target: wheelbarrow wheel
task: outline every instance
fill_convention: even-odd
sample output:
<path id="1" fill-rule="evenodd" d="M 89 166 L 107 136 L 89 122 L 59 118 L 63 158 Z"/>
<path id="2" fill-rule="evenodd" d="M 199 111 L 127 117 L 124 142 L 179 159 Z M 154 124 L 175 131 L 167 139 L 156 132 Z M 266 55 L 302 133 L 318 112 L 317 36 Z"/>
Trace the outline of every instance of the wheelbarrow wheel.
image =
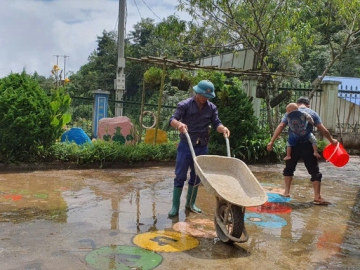
<path id="1" fill-rule="evenodd" d="M 216 216 L 214 221 L 217 234 L 220 240 L 225 243 L 230 244 L 234 243 L 234 241 L 230 239 L 227 235 L 231 235 L 231 236 L 236 238 L 240 238 L 244 229 L 244 212 L 242 211 L 242 207 L 235 205 L 231 205 L 229 211 L 227 211 L 228 205 L 227 201 L 223 200 L 219 200 L 218 207 L 218 214 L 222 224 L 224 225 L 227 231 L 227 234 L 223 231 L 216 220 Z M 226 217 L 226 213 L 228 213 L 227 215 Z"/>

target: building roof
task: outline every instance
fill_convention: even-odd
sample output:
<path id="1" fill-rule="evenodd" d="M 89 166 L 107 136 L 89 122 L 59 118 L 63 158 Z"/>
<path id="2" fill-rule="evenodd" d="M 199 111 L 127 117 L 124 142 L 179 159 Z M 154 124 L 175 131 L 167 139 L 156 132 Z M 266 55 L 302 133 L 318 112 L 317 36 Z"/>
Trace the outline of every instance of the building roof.
<path id="1" fill-rule="evenodd" d="M 360 106 L 360 78 L 350 77 L 343 77 L 329 76 L 325 76 L 323 80 L 324 81 L 337 81 L 341 82 L 338 87 L 338 97 L 342 98 L 359 106 Z"/>

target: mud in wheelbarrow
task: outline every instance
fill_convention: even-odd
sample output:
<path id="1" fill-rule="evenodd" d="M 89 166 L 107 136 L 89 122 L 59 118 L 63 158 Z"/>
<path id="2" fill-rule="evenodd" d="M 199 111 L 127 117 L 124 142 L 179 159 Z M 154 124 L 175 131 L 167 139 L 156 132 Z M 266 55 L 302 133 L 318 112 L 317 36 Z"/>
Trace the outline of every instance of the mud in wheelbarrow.
<path id="1" fill-rule="evenodd" d="M 228 157 L 213 155 L 207 155 L 195 156 L 191 143 L 190 138 L 186 132 L 190 148 L 193 156 L 195 171 L 202 183 L 208 193 L 216 197 L 216 211 L 214 221 L 217 234 L 221 241 L 226 243 L 241 242 L 246 242 L 249 238 L 244 224 L 245 208 L 248 207 L 260 206 L 266 202 L 268 198 L 264 190 L 256 178 L 244 162 L 235 158 L 229 157 L 230 153 L 228 139 L 226 138 Z"/>

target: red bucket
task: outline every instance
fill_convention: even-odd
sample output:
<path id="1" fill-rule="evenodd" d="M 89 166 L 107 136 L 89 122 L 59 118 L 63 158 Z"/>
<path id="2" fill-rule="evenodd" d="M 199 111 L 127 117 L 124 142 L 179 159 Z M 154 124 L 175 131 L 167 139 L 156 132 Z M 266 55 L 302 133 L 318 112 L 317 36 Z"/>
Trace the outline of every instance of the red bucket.
<path id="1" fill-rule="evenodd" d="M 341 143 L 338 142 L 337 145 L 330 144 L 325 147 L 323 151 L 323 155 L 327 162 L 331 162 L 334 166 L 338 167 L 342 167 L 346 165 L 348 163 L 349 159 L 349 155 L 344 148 Z"/>

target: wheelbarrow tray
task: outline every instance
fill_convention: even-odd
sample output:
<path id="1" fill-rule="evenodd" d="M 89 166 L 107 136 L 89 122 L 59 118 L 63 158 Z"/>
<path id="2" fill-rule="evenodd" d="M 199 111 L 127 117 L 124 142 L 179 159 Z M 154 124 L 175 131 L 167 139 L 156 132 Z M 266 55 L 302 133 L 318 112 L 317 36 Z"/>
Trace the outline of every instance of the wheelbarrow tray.
<path id="1" fill-rule="evenodd" d="M 194 165 L 196 173 L 200 179 L 206 190 L 210 194 L 224 199 L 232 204 L 244 207 L 260 206 L 267 201 L 267 195 L 256 178 L 244 162 L 236 158 L 213 155 L 202 155 L 194 158 Z"/>

